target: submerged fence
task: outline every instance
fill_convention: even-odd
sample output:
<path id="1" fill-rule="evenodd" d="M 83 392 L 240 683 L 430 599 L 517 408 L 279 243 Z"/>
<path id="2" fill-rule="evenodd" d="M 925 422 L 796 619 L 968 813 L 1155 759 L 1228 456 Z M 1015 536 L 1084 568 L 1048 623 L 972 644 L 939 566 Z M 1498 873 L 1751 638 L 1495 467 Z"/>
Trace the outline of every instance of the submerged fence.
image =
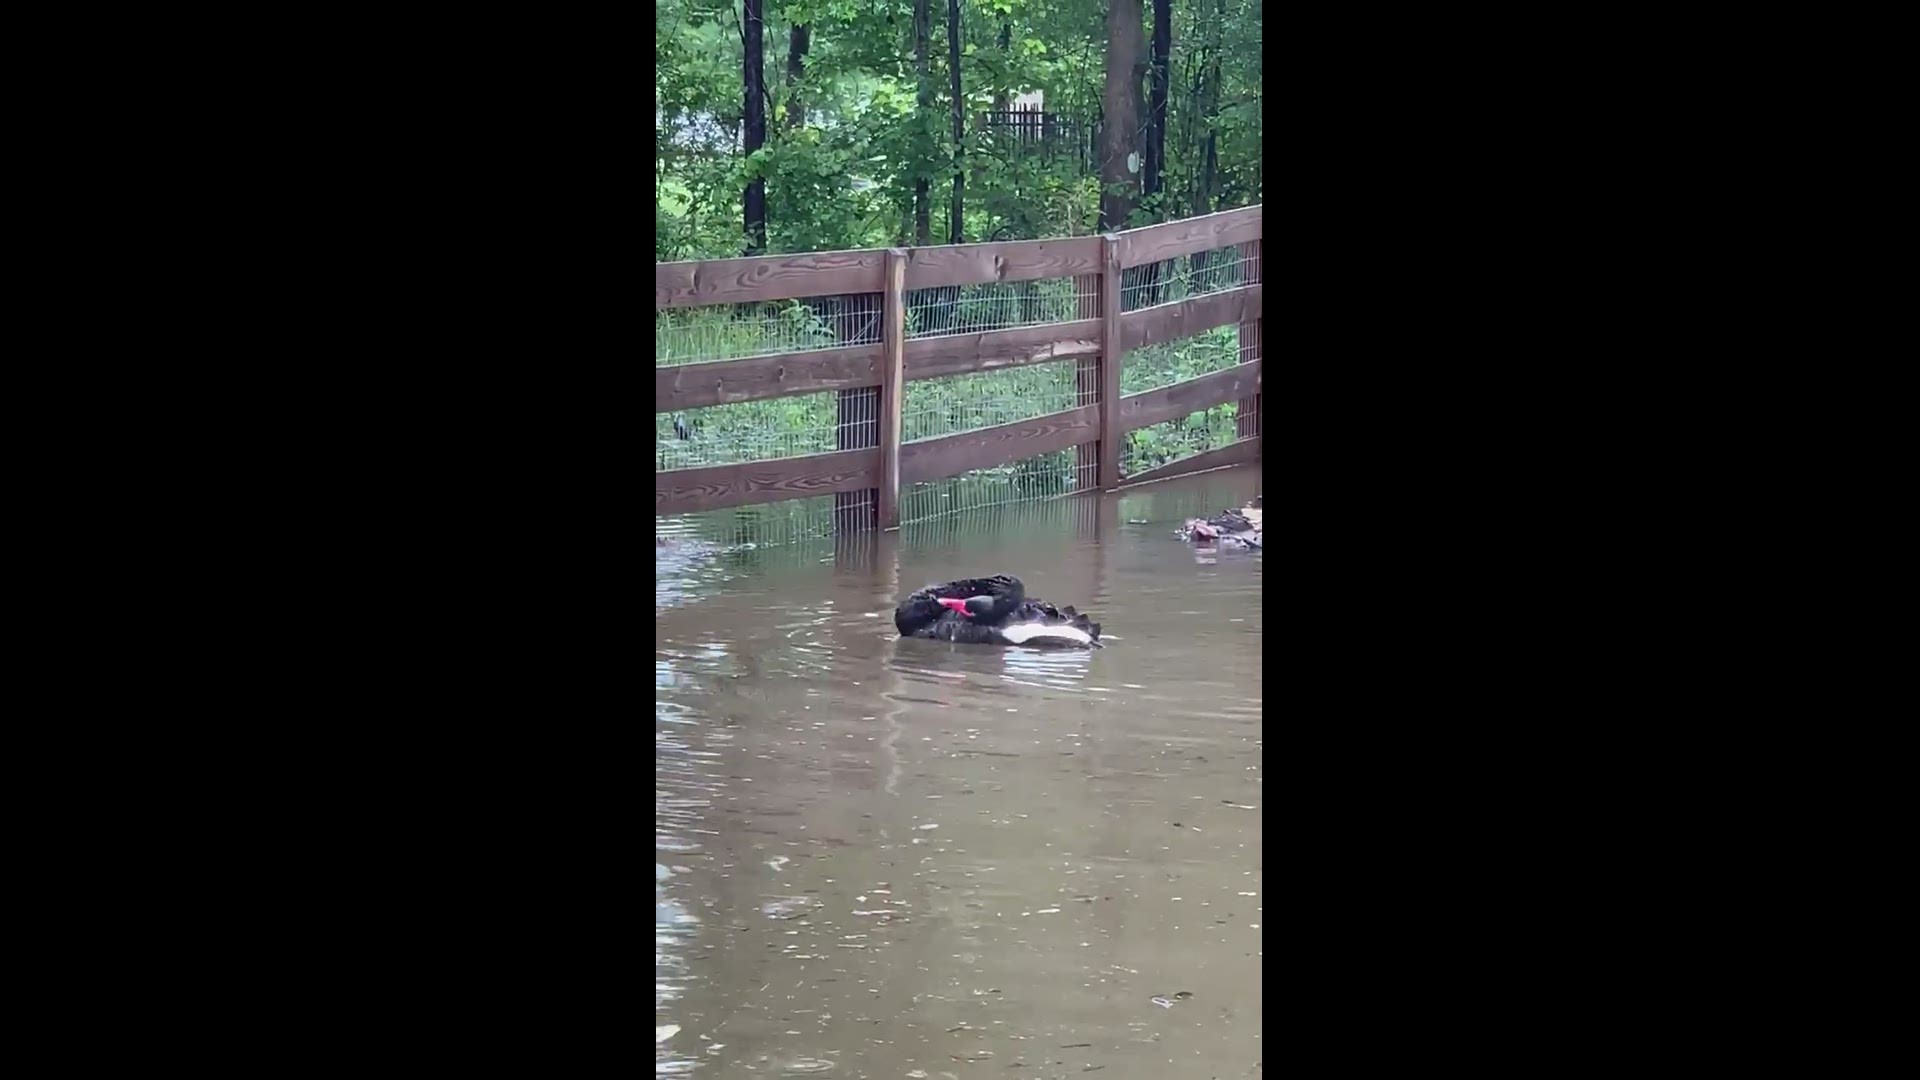
<path id="1" fill-rule="evenodd" d="M 831 511 L 831 532 L 885 529 L 964 507 L 967 478 L 988 476 L 1021 499 L 1103 490 L 1261 458 L 1262 207 L 1257 206 L 1105 236 L 656 264 L 656 516 L 797 500 Z"/>

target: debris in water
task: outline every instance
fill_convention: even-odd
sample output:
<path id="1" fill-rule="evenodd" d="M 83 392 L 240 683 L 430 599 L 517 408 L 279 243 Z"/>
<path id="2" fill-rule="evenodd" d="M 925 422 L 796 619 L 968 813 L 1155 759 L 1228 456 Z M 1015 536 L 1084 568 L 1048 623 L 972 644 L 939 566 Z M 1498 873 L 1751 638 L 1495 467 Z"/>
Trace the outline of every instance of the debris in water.
<path id="1" fill-rule="evenodd" d="M 656 1044 L 662 1043 L 677 1033 L 682 1029 L 680 1025 L 669 1024 L 671 1025 L 660 1026 L 656 1028 Z"/>
<path id="2" fill-rule="evenodd" d="M 794 919 L 810 914 L 821 906 L 821 902 L 809 897 L 799 897 L 788 896 L 769 898 L 762 906 L 763 916 L 774 919 Z"/>

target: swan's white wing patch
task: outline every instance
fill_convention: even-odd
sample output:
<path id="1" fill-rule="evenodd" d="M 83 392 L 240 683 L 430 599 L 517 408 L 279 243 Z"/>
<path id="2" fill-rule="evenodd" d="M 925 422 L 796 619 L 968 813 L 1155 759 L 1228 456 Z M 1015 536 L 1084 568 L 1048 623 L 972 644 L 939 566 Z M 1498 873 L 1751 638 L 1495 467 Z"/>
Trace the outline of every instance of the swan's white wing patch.
<path id="1" fill-rule="evenodd" d="M 1030 623 L 1002 627 L 1000 633 L 1011 643 L 1019 644 L 1038 639 L 1048 638 L 1086 644 L 1092 641 L 1090 635 L 1074 627 L 1061 625 L 1049 625 Z"/>

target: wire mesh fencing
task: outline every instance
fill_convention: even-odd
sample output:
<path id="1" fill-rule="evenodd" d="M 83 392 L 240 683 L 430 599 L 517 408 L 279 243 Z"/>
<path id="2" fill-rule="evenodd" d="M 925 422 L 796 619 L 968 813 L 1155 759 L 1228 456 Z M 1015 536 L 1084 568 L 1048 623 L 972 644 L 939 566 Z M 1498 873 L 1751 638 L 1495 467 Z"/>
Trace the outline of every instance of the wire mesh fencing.
<path id="1" fill-rule="evenodd" d="M 797 456 L 877 445 L 877 404 L 873 390 L 833 391 L 689 409 L 656 415 L 656 469 L 677 469 Z M 859 293 L 769 302 L 656 310 L 656 366 L 708 362 L 875 343 L 881 340 L 882 298 L 880 293 Z"/>
<path id="2" fill-rule="evenodd" d="M 880 293 L 861 293 L 759 303 L 667 308 L 656 311 L 656 366 L 661 366 L 745 358 L 880 342 L 883 303 Z"/>
<path id="3" fill-rule="evenodd" d="M 1133 311 L 1251 284 L 1261 280 L 1261 241 L 1248 242 L 1123 269 L 1121 275 L 1121 305 L 1123 311 Z"/>
<path id="4" fill-rule="evenodd" d="M 1139 393 L 1229 368 L 1240 362 L 1242 357 L 1239 327 L 1230 325 L 1211 329 L 1190 337 L 1131 350 L 1125 356 L 1121 374 L 1122 396 Z"/>
<path id="5" fill-rule="evenodd" d="M 1256 393 L 1251 398 L 1243 400 L 1236 421 L 1236 435 L 1240 440 L 1262 436 L 1263 393 Z M 1263 319 L 1241 325 L 1238 339 L 1240 362 L 1249 362 L 1256 359 L 1263 359 Z"/>
<path id="6" fill-rule="evenodd" d="M 906 384 L 902 404 L 901 441 L 907 442 L 929 439 L 1029 419 L 1093 403 L 1097 394 L 1097 381 L 1081 376 L 1083 365 L 1072 361 L 1055 361 L 1000 370 L 911 381 Z"/>
<path id="7" fill-rule="evenodd" d="M 970 543 L 981 537 L 1003 538 L 1014 532 L 1038 529 L 1056 530 L 1063 527 L 1070 536 L 1091 537 L 1097 533 L 1100 501 L 1094 498 L 1056 498 L 1043 500 L 1017 501 L 945 513 L 903 524 L 898 534 L 901 550 L 949 547 Z"/>
<path id="8" fill-rule="evenodd" d="M 1096 274 L 1076 277 L 949 286 L 909 290 L 906 294 L 907 337 L 911 339 L 967 334 L 1099 317 L 1099 279 Z"/>
<path id="9" fill-rule="evenodd" d="M 656 414 L 656 470 L 688 468 L 799 456 L 877 445 L 877 408 L 875 395 L 870 391 L 826 391 L 772 399 L 725 404 Z"/>
<path id="10" fill-rule="evenodd" d="M 1005 465 L 910 485 L 899 500 L 902 527 L 1019 504 L 1043 501 L 1094 489 L 1096 481 L 1096 464 L 1070 449 L 1022 459 Z"/>
<path id="11" fill-rule="evenodd" d="M 1121 476 L 1123 480 L 1208 450 L 1224 447 L 1238 441 L 1237 429 L 1238 403 L 1230 402 L 1193 413 L 1181 418 L 1137 429 L 1128 433 L 1121 454 Z"/>
<path id="12" fill-rule="evenodd" d="M 800 544 L 830 537 L 835 533 L 838 510 L 833 494 L 681 515 L 657 516 L 655 523 L 656 546 L 677 550 L 706 545 L 723 552 Z"/>

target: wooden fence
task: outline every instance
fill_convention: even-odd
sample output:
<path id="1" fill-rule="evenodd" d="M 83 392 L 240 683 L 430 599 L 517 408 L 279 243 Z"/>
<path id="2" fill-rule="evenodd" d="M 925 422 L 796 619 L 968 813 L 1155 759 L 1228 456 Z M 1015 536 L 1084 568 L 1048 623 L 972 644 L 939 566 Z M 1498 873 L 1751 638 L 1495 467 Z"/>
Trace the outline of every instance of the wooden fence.
<path id="1" fill-rule="evenodd" d="M 1128 485 L 1261 458 L 1262 207 L 1255 206 L 1103 236 L 903 249 L 869 250 L 656 264 L 656 309 L 872 293 L 882 295 L 880 341 L 804 352 L 656 367 L 656 413 L 831 390 L 847 395 L 878 390 L 878 424 L 871 445 L 797 457 L 656 471 L 657 516 L 839 493 L 871 494 L 869 527 L 896 528 L 902 486 L 1072 448 L 1096 468 L 1098 490 L 1119 488 L 1121 444 L 1127 432 L 1232 401 L 1239 403 L 1238 440 L 1124 479 Z M 1085 405 L 1026 420 L 903 444 L 900 440 L 901 402 L 906 381 L 1073 359 Z M 1075 320 L 908 340 L 907 290 L 1074 277 L 1081 300 Z M 1242 345 L 1239 365 L 1134 395 L 1121 396 L 1121 363 L 1128 350 L 1175 340 L 1225 325 L 1238 325 Z M 1244 271 L 1239 286 L 1128 312 L 1122 311 L 1122 270 L 1229 247 L 1239 247 Z"/>

